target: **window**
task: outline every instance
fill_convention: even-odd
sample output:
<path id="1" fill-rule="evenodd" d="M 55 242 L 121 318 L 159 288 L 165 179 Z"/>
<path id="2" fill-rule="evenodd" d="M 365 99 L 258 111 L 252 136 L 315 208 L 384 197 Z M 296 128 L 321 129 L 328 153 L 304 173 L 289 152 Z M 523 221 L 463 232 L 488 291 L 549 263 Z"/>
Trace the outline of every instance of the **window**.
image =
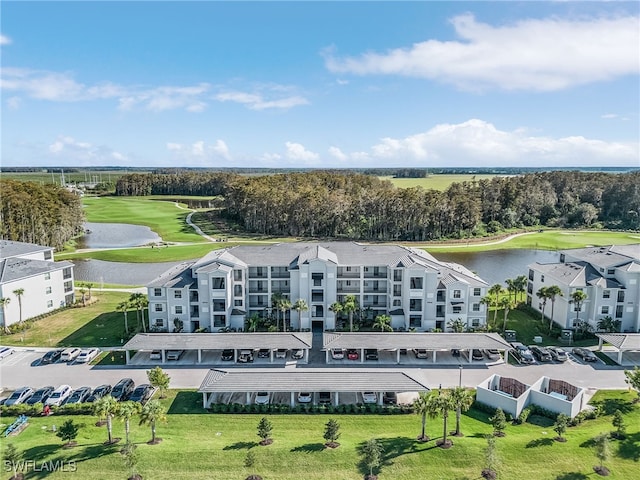
<path id="1" fill-rule="evenodd" d="M 620 303 L 624 302 L 625 298 L 625 293 L 623 290 L 619 290 L 618 293 L 617 298 L 617 302 Z"/>
<path id="2" fill-rule="evenodd" d="M 610 314 L 609 313 L 609 306 L 602 306 L 601 309 L 601 314 L 606 315 Z"/>
<path id="3" fill-rule="evenodd" d="M 64 291 L 67 292 L 71 292 L 73 289 L 73 282 L 69 281 L 65 282 L 64 283 Z"/>
<path id="4" fill-rule="evenodd" d="M 164 322 L 163 319 L 154 319 L 154 327 L 162 327 L 164 326 Z"/>
<path id="5" fill-rule="evenodd" d="M 47 303 L 47 308 L 52 308 L 53 306 L 53 300 L 48 300 Z"/>
<path id="6" fill-rule="evenodd" d="M 394 272 L 394 281 L 398 282 L 401 281 L 402 281 L 402 270 L 398 269 L 395 269 Z"/>
<path id="7" fill-rule="evenodd" d="M 445 316 L 444 309 L 444 305 L 437 305 L 436 308 L 436 317 L 438 317 L 440 318 Z"/>
<path id="8" fill-rule="evenodd" d="M 460 314 L 462 311 L 462 307 L 459 305 L 454 305 L 452 308 L 452 312 L 455 314 Z"/>
<path id="9" fill-rule="evenodd" d="M 462 298 L 461 297 L 461 290 L 454 290 L 453 293 L 453 298 L 458 299 Z"/>
<path id="10" fill-rule="evenodd" d="M 422 316 L 420 315 L 410 315 L 409 319 L 410 321 L 410 328 L 421 328 L 422 324 Z"/>
<path id="11" fill-rule="evenodd" d="M 393 288 L 393 295 L 396 296 L 401 296 L 402 294 L 402 286 L 400 285 L 394 285 Z"/>
<path id="12" fill-rule="evenodd" d="M 72 276 L 72 270 L 69 266 L 69 268 L 65 268 L 63 271 L 63 279 L 70 279 Z"/>
<path id="13" fill-rule="evenodd" d="M 322 286 L 323 274 L 324 273 L 312 273 L 313 286 Z"/>
<path id="14" fill-rule="evenodd" d="M 48 250 L 44 252 L 44 260 L 51 260 L 53 258 L 52 251 L 50 250 Z"/>
<path id="15" fill-rule="evenodd" d="M 323 302 L 324 300 L 323 291 L 321 290 L 312 290 L 312 302 Z"/>
<path id="16" fill-rule="evenodd" d="M 473 292 L 473 296 L 481 296 L 481 288 L 474 288 Z"/>
<path id="17" fill-rule="evenodd" d="M 615 318 L 621 318 L 623 315 L 623 306 L 621 305 L 617 305 L 616 308 Z"/>
<path id="18" fill-rule="evenodd" d="M 608 275 L 612 275 L 615 274 L 615 269 L 608 269 L 607 272 Z"/>
<path id="19" fill-rule="evenodd" d="M 213 311 L 216 312 L 221 312 L 226 310 L 226 305 L 225 300 L 214 300 L 213 303 Z"/>
<path id="20" fill-rule="evenodd" d="M 410 299 L 410 311 L 422 311 L 422 300 L 420 299 Z"/>
<path id="21" fill-rule="evenodd" d="M 239 297 L 237 296 L 242 296 L 242 285 L 234 285 L 234 296 Z"/>
<path id="22" fill-rule="evenodd" d="M 163 305 L 161 304 L 155 304 L 154 309 L 155 312 L 162 312 L 163 310 Z"/>
<path id="23" fill-rule="evenodd" d="M 544 283 L 545 279 L 544 275 L 541 275 L 541 277 L 540 281 L 543 283 Z"/>
<path id="24" fill-rule="evenodd" d="M 183 298 L 182 297 L 182 291 L 180 290 L 175 290 L 174 293 L 174 298 L 179 299 Z"/>
<path id="25" fill-rule="evenodd" d="M 323 317 L 324 315 L 324 309 L 322 305 L 314 305 L 312 309 L 312 316 L 317 318 L 318 317 Z"/>
<path id="26" fill-rule="evenodd" d="M 603 290 L 603 293 L 602 298 L 604 299 L 606 299 L 610 298 L 610 290 Z"/>
<path id="27" fill-rule="evenodd" d="M 214 277 L 212 280 L 212 289 L 217 290 L 221 290 L 225 289 L 225 278 L 221 277 Z"/>
<path id="28" fill-rule="evenodd" d="M 49 272 L 48 272 L 44 274 L 44 280 L 50 280 L 51 276 Z"/>
<path id="29" fill-rule="evenodd" d="M 534 279 L 534 272 L 531 268 L 529 271 L 529 275 L 528 276 L 530 281 L 533 281 Z"/>
<path id="30" fill-rule="evenodd" d="M 477 312 L 481 311 L 480 310 L 480 304 L 478 303 L 474 303 L 472 306 L 472 311 Z"/>
<path id="31" fill-rule="evenodd" d="M 471 320 L 471 322 L 473 327 L 478 327 L 480 324 L 480 319 L 476 318 L 475 318 Z"/>
<path id="32" fill-rule="evenodd" d="M 180 315 L 183 313 L 183 307 L 181 306 L 176 306 L 174 307 L 175 311 L 175 314 Z"/>
<path id="33" fill-rule="evenodd" d="M 242 307 L 243 305 L 243 301 L 241 298 L 240 300 L 236 299 L 235 301 L 234 299 L 234 307 Z"/>
<path id="34" fill-rule="evenodd" d="M 242 281 L 243 275 L 243 274 L 242 270 L 234 270 L 234 281 Z"/>
<path id="35" fill-rule="evenodd" d="M 158 297 L 161 296 L 162 296 L 162 292 L 161 288 L 154 288 L 154 296 Z"/>
<path id="36" fill-rule="evenodd" d="M 394 300 L 393 301 L 393 306 L 396 307 L 401 307 L 401 301 L 400 299 L 396 299 Z"/>
<path id="37" fill-rule="evenodd" d="M 410 288 L 413 289 L 422 289 L 423 287 L 423 278 L 421 277 L 411 277 L 410 282 Z"/>
<path id="38" fill-rule="evenodd" d="M 51 294 L 52 292 L 52 288 L 53 287 L 50 286 L 46 287 L 45 293 L 47 294 Z"/>

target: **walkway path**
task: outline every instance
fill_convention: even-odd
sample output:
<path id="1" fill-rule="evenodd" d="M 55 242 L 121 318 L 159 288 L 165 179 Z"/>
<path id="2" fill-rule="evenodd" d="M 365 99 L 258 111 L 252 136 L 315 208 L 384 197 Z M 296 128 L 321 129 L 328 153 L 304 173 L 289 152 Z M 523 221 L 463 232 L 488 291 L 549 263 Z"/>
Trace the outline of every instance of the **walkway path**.
<path id="1" fill-rule="evenodd" d="M 480 242 L 452 243 L 427 244 L 419 245 L 410 245 L 417 248 L 464 248 L 480 246 L 488 246 L 500 244 L 508 242 L 515 238 L 526 235 L 537 233 L 538 232 L 520 232 L 522 233 L 513 234 L 497 240 L 488 241 L 484 242 Z"/>

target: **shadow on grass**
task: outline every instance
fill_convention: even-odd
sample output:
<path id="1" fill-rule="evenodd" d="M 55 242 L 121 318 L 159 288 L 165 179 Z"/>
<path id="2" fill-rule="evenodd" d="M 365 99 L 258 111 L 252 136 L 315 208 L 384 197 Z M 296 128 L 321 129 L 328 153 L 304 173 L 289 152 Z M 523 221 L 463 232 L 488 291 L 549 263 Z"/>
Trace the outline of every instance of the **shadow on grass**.
<path id="1" fill-rule="evenodd" d="M 250 449 L 259 445 L 259 443 L 257 442 L 236 442 L 236 443 L 223 447 L 223 450 L 227 451 L 232 450 L 237 450 Z"/>
<path id="2" fill-rule="evenodd" d="M 324 444 L 320 443 L 310 443 L 308 444 L 302 445 L 294 448 L 289 451 L 294 452 L 313 453 L 322 451 L 325 449 Z"/>
<path id="3" fill-rule="evenodd" d="M 538 426 L 546 428 L 550 427 L 554 425 L 554 421 L 549 418 L 543 416 L 537 415 L 530 415 L 527 420 L 527 423 Z"/>
<path id="4" fill-rule="evenodd" d="M 167 412 L 169 414 L 205 414 L 209 412 L 202 407 L 202 395 L 196 391 L 178 391 Z"/>
<path id="5" fill-rule="evenodd" d="M 636 462 L 640 461 L 640 432 L 632 434 L 628 434 L 624 440 L 620 442 L 617 452 L 617 456 L 626 459 L 632 460 Z"/>
<path id="6" fill-rule="evenodd" d="M 570 473 L 565 473 L 558 476 L 557 476 L 555 480 L 587 480 L 588 476 L 580 472 L 568 472 Z"/>
<path id="7" fill-rule="evenodd" d="M 374 469 L 374 473 L 379 472 L 384 467 L 394 465 L 393 459 L 402 455 L 415 454 L 438 448 L 435 441 L 440 437 L 435 437 L 426 443 L 421 443 L 412 438 L 406 437 L 387 438 L 377 439 L 383 450 L 380 466 L 376 469 Z M 369 469 L 362 458 L 358 464 L 359 471 L 364 475 L 369 473 Z M 361 457 L 363 454 L 363 448 L 367 442 L 361 442 L 357 447 L 357 452 Z"/>
<path id="8" fill-rule="evenodd" d="M 84 446 L 80 445 L 65 451 L 66 455 L 57 455 L 52 457 L 53 453 L 62 449 L 62 444 L 58 445 L 47 445 L 31 448 L 24 451 L 24 458 L 33 459 L 39 465 L 45 462 L 48 465 L 58 466 L 62 472 L 72 472 L 72 467 L 70 462 L 75 462 L 76 465 L 84 461 L 95 459 L 103 456 L 107 456 L 117 452 L 121 448 L 117 445 L 106 445 L 99 443 Z M 46 468 L 30 471 L 29 478 L 45 478 L 50 476 L 52 472 Z"/>
<path id="9" fill-rule="evenodd" d="M 554 444 L 555 443 L 553 439 L 554 438 L 550 438 L 546 437 L 548 438 L 540 438 L 533 440 L 532 440 L 526 444 L 525 448 L 535 448 L 543 446 L 550 446 Z"/>
<path id="10" fill-rule="evenodd" d="M 629 401 L 623 399 L 617 398 L 606 398 L 606 399 L 599 401 L 593 403 L 594 406 L 601 408 L 603 415 L 613 415 L 616 410 L 620 410 L 623 414 L 630 413 L 634 408 L 633 404 Z"/>
<path id="11" fill-rule="evenodd" d="M 124 329 L 122 315 L 117 312 L 109 312 L 100 314 L 63 339 L 58 342 L 57 346 L 61 347 L 66 346 L 86 347 L 91 346 L 98 347 L 119 345 L 124 333 Z"/>

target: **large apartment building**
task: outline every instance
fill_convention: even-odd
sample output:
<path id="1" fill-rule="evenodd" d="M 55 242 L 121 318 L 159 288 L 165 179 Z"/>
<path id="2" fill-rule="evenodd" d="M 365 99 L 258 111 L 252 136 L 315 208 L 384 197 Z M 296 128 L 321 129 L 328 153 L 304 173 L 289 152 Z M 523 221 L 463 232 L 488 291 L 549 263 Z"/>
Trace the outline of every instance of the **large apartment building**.
<path id="1" fill-rule="evenodd" d="M 299 299 L 306 300 L 308 311 L 286 313 L 293 329 L 319 327 L 324 330 L 335 329 L 344 318 L 337 317 L 329 308 L 335 302 L 343 302 L 348 295 L 354 295 L 364 315 L 371 319 L 381 314 L 391 315 L 393 329 L 425 331 L 437 329 L 446 330 L 448 321 L 460 319 L 470 328 L 485 325 L 486 309 L 480 300 L 487 292 L 488 284 L 463 266 L 439 261 L 423 250 L 391 245 L 368 245 L 349 242 L 329 242 L 325 243 L 288 243 L 260 246 L 239 246 L 211 252 L 199 260 L 181 264 L 164 273 L 148 285 L 149 315 L 151 326 L 155 330 L 173 331 L 175 319 L 181 320 L 184 332 L 192 332 L 202 328 L 215 333 L 226 328 L 241 330 L 245 328 L 245 319 L 250 315 L 267 316 L 272 306 L 272 294 L 279 293 L 294 303 Z"/>
<path id="2" fill-rule="evenodd" d="M 556 285 L 561 289 L 563 295 L 556 297 L 553 307 L 553 321 L 563 328 L 574 328 L 579 321 L 588 323 L 596 330 L 598 321 L 607 316 L 620 321 L 622 332 L 640 332 L 640 244 L 573 249 L 560 252 L 558 263 L 543 264 L 537 263 L 529 265 L 528 281 L 528 302 L 535 310 L 542 311 L 543 304 L 536 294 L 541 287 Z M 581 290 L 587 295 L 578 312 L 576 304 L 571 301 L 571 295 L 577 290 Z M 544 312 L 547 317 L 551 318 L 551 306 L 548 300 Z"/>
<path id="3" fill-rule="evenodd" d="M 25 320 L 48 312 L 74 302 L 74 286 L 73 263 L 66 261 L 54 262 L 54 248 L 28 243 L 4 240 L 0 240 L 0 298 L 10 299 L 0 311 L 0 325 L 10 325 L 20 321 L 20 316 Z M 23 291 L 21 295 L 16 295 L 15 291 Z"/>

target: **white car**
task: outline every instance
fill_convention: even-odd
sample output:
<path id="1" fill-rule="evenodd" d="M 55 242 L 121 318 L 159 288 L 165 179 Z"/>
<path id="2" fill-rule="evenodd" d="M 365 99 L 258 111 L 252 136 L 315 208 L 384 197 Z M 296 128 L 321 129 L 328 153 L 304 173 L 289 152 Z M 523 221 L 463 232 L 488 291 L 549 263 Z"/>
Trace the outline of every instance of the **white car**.
<path id="1" fill-rule="evenodd" d="M 166 360 L 172 361 L 176 361 L 180 359 L 184 353 L 184 350 L 169 350 L 166 354 Z"/>
<path id="2" fill-rule="evenodd" d="M 18 405 L 23 403 L 30 398 L 34 394 L 34 390 L 28 387 L 21 387 L 13 392 L 11 396 L 6 400 L 4 404 L 5 406 Z"/>
<path id="3" fill-rule="evenodd" d="M 70 362 L 76 359 L 81 352 L 81 349 L 73 347 L 74 348 L 68 348 L 63 351 L 61 355 L 60 360 L 62 362 Z"/>
<path id="4" fill-rule="evenodd" d="M 256 393 L 255 402 L 257 404 L 268 404 L 270 401 L 270 393 L 268 392 L 258 392 Z"/>
<path id="5" fill-rule="evenodd" d="M 288 350 L 286 349 L 277 349 L 275 354 L 276 358 L 286 358 Z"/>
<path id="6" fill-rule="evenodd" d="M 331 352 L 332 358 L 335 360 L 340 360 L 344 359 L 344 350 L 342 349 L 332 349 Z"/>
<path id="7" fill-rule="evenodd" d="M 292 359 L 303 359 L 304 355 L 304 351 L 301 349 L 293 349 L 291 355 Z"/>
<path id="8" fill-rule="evenodd" d="M 161 360 L 162 358 L 162 354 L 160 350 L 153 350 L 150 355 L 150 360 Z"/>
<path id="9" fill-rule="evenodd" d="M 374 392 L 364 392 L 362 393 L 363 403 L 368 404 L 373 404 L 377 403 L 377 394 Z"/>
<path id="10" fill-rule="evenodd" d="M 313 394 L 310 392 L 300 392 L 298 395 L 298 402 L 301 403 L 311 403 L 313 398 Z"/>
<path id="11" fill-rule="evenodd" d="M 9 347 L 3 347 L 1 348 L 0 349 L 0 359 L 1 359 L 14 353 L 14 349 Z"/>
<path id="12" fill-rule="evenodd" d="M 56 388 L 49 398 L 46 400 L 45 405 L 52 406 L 58 406 L 62 405 L 65 400 L 72 394 L 73 390 L 69 385 L 61 385 L 60 387 Z"/>
<path id="13" fill-rule="evenodd" d="M 75 361 L 78 363 L 88 363 L 92 361 L 101 351 L 97 348 L 90 348 L 81 350 L 80 354 L 76 357 Z"/>

